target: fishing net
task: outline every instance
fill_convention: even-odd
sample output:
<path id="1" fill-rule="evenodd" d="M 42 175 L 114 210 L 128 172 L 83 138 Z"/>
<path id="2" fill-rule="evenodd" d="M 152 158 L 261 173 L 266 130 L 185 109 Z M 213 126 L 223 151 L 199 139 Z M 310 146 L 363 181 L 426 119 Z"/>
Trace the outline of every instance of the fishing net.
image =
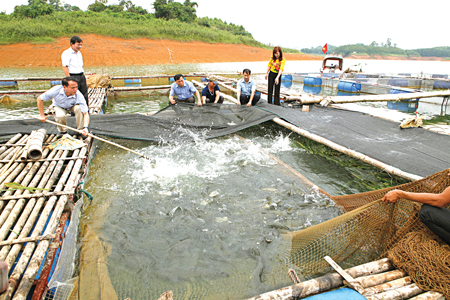
<path id="1" fill-rule="evenodd" d="M 347 213 L 333 219 L 297 232 L 293 233 L 290 260 L 299 274 L 314 274 L 332 271 L 323 257 L 327 255 L 331 257 L 343 267 L 349 267 L 365 263 L 378 258 L 388 256 L 397 268 L 407 271 L 416 284 L 424 290 L 441 291 L 449 299 L 450 275 L 450 247 L 443 242 L 426 227 L 420 220 L 418 212 L 421 205 L 411 201 L 401 199 L 394 204 L 386 204 L 381 201 L 382 197 L 389 191 L 393 189 L 399 189 L 410 192 L 439 193 L 450 185 L 449 170 L 444 170 L 420 180 L 398 186 L 375 191 L 351 195 L 332 197 L 338 206 Z"/>
<path id="2" fill-rule="evenodd" d="M 105 75 L 91 75 L 86 79 L 88 88 L 108 88 L 112 87 L 111 80 L 111 79 L 109 76 Z"/>
<path id="3" fill-rule="evenodd" d="M 195 104 L 177 104 L 165 108 L 153 115 L 131 114 L 91 115 L 89 127 L 90 132 L 97 135 L 103 135 L 111 137 L 152 141 L 187 141 L 199 138 L 209 139 L 226 135 L 264 122 L 273 119 L 276 115 L 260 108 L 225 104 L 218 105 L 208 104 L 198 108 Z M 0 138 L 21 133 L 28 133 L 37 128 L 45 128 L 49 134 L 57 134 L 56 126 L 48 123 L 44 123 L 34 119 L 10 120 L 0 122 Z M 76 128 L 74 117 L 67 117 L 68 127 Z"/>

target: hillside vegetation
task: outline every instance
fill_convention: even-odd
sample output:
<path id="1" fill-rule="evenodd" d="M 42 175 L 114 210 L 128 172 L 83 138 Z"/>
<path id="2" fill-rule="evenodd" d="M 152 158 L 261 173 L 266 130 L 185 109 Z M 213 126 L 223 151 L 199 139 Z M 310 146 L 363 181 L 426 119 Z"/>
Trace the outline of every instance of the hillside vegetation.
<path id="1" fill-rule="evenodd" d="M 77 7 L 66 4 L 62 5 L 60 0 L 28 0 L 28 5 L 16 6 L 13 14 L 0 13 L 0 44 L 8 44 L 28 42 L 35 43 L 45 43 L 52 42 L 57 38 L 75 35 L 92 34 L 129 39 L 137 38 L 162 39 L 167 39 L 179 41 L 199 41 L 211 43 L 218 43 L 241 44 L 269 49 L 270 46 L 256 41 L 253 37 L 243 26 L 225 22 L 216 18 L 197 18 L 196 11 L 197 3 L 186 0 L 183 4 L 172 0 L 157 0 L 153 2 L 155 12 L 151 13 L 139 6 L 134 5 L 131 1 L 122 0 L 117 4 L 107 5 L 107 0 L 97 0 L 88 6 L 88 11 L 82 11 Z M 294 53 L 300 53 L 300 51 L 292 49 L 283 49 L 287 52 Z"/>
<path id="2" fill-rule="evenodd" d="M 352 55 L 386 56 L 394 56 L 410 58 L 417 57 L 439 57 L 446 58 L 450 57 L 450 46 L 443 47 L 425 48 L 408 50 L 404 50 L 400 48 L 388 38 L 386 42 L 379 44 L 373 41 L 370 45 L 358 44 L 339 46 L 328 45 L 328 53 L 334 53 L 343 55 L 344 57 Z M 301 49 L 302 53 L 315 54 L 322 54 L 322 46 L 318 46 L 317 47 L 305 48 Z"/>

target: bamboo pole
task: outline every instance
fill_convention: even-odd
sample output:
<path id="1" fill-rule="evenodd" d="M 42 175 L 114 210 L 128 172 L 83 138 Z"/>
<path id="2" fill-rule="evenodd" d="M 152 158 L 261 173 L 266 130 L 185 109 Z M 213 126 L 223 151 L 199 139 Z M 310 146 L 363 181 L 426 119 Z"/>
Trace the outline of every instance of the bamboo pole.
<path id="1" fill-rule="evenodd" d="M 158 86 L 151 86 L 133 87 L 116 87 L 114 88 L 114 92 L 129 91 L 134 91 L 151 90 L 170 89 L 171 87 L 171 85 L 162 85 Z"/>
<path id="2" fill-rule="evenodd" d="M 42 197 L 60 196 L 63 195 L 71 195 L 75 193 L 71 192 L 68 193 L 64 192 L 51 192 L 49 193 L 37 193 L 25 195 L 13 196 L 4 196 L 0 197 L 0 200 L 4 200 L 2 201 L 9 200 L 26 199 Z"/>
<path id="3" fill-rule="evenodd" d="M 406 277 L 401 278 L 388 282 L 378 285 L 370 287 L 365 289 L 361 294 L 366 297 L 373 295 L 379 294 L 387 291 L 400 288 L 409 285 L 413 283 L 410 277 L 406 275 Z"/>
<path id="4" fill-rule="evenodd" d="M 413 181 L 418 180 L 423 178 L 421 176 L 405 172 L 399 169 L 372 158 L 359 152 L 344 147 L 324 138 L 295 126 L 279 118 L 274 118 L 272 121 L 293 131 L 301 135 L 317 142 L 325 145 L 335 150 L 360 160 L 378 168 L 391 174 Z"/>
<path id="5" fill-rule="evenodd" d="M 424 293 L 409 299 L 410 300 L 445 300 L 445 296 L 442 294 L 438 292 L 433 291 L 429 291 L 425 293 Z"/>
<path id="6" fill-rule="evenodd" d="M 330 273 L 315 279 L 313 279 L 286 287 L 250 298 L 247 300 L 270 300 L 274 299 L 281 300 L 299 299 L 333 289 L 343 285 L 343 278 L 337 273 Z M 388 258 L 385 258 L 380 260 L 353 267 L 345 270 L 348 274 L 354 278 L 371 274 L 375 274 L 387 271 L 393 268 Z"/>
<path id="7" fill-rule="evenodd" d="M 116 143 L 111 142 L 107 140 L 93 135 L 94 134 L 88 133 L 88 136 L 93 138 L 104 142 L 120 148 L 125 150 L 142 157 L 148 160 L 150 160 L 150 158 L 143 155 L 137 152 L 125 147 L 120 145 Z M 51 121 L 47 119 L 46 122 L 74 131 L 80 133 L 83 131 L 67 126 Z M 40 119 L 39 118 L 34 116 L 28 115 L 31 117 L 36 119 Z"/>
<path id="8" fill-rule="evenodd" d="M 368 300 L 400 300 L 407 299 L 420 294 L 423 292 L 416 284 L 412 284 L 392 290 L 387 291 L 382 293 L 368 296 L 364 296 Z"/>
<path id="9" fill-rule="evenodd" d="M 380 274 L 366 276 L 357 278 L 357 279 L 361 284 L 362 287 L 367 288 L 382 284 L 386 282 L 388 282 L 407 276 L 406 272 L 399 270 L 394 270 L 392 271 Z"/>
<path id="10" fill-rule="evenodd" d="M 12 145 L 18 140 L 22 137 L 22 134 L 18 133 L 16 135 L 9 140 L 1 147 L 0 148 L 0 155 L 4 153 L 8 148 L 9 145 Z"/>
<path id="11" fill-rule="evenodd" d="M 8 245 L 10 245 L 29 242 L 35 242 L 40 241 L 46 239 L 53 239 L 55 236 L 55 234 L 48 234 L 44 236 L 30 237 L 17 239 L 5 241 L 1 241 L 0 243 L 0 247 Z"/>
<path id="12" fill-rule="evenodd" d="M 68 158 L 62 158 L 64 159 L 54 158 L 50 159 L 50 158 L 36 160 L 32 159 L 20 160 L 20 161 L 25 163 L 26 162 L 42 162 L 46 161 L 61 160 L 71 160 L 83 158 L 87 158 L 85 157 L 70 157 Z M 0 162 L 9 162 L 9 160 L 0 160 Z"/>

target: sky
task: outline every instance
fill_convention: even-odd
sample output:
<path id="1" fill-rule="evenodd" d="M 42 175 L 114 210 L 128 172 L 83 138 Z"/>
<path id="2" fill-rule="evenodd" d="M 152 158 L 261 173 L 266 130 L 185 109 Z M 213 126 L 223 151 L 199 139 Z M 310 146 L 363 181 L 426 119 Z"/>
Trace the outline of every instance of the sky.
<path id="1" fill-rule="evenodd" d="M 337 46 L 360 43 L 368 45 L 374 41 L 379 44 L 385 43 L 389 37 L 392 43 L 403 49 L 431 48 L 441 46 L 450 46 L 450 37 L 448 30 L 450 23 L 448 16 L 449 0 L 429 0 L 424 2 L 397 0 L 379 0 L 375 1 L 363 0 L 262 0 L 190 0 L 197 3 L 197 17 L 218 18 L 229 23 L 243 26 L 257 41 L 271 45 L 298 49 L 315 47 L 327 44 Z M 28 0 L 0 0 L 0 10 L 10 14 L 16 5 L 27 4 Z M 62 0 L 61 2 L 77 6 L 84 10 L 96 0 Z M 135 4 L 151 11 L 154 0 L 130 0 Z M 107 4 L 117 4 L 120 0 L 109 0 Z M 176 2 L 185 2 L 180 0 Z"/>

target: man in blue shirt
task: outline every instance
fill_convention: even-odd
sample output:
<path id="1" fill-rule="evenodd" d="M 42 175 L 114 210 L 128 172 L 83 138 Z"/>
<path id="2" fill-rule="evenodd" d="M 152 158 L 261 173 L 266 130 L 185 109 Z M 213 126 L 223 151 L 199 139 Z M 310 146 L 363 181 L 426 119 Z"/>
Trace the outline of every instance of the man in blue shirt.
<path id="1" fill-rule="evenodd" d="M 224 99 L 224 98 L 221 94 L 220 89 L 218 86 L 218 81 L 214 80 L 215 79 L 211 78 L 208 80 L 208 84 L 202 91 L 202 102 L 205 103 L 223 103 Z"/>
<path id="2" fill-rule="evenodd" d="M 245 104 L 249 107 L 256 104 L 260 99 L 260 93 L 256 94 L 256 86 L 254 82 L 250 77 L 252 72 L 248 69 L 244 69 L 243 72 L 243 78 L 238 81 L 237 88 L 237 95 L 238 105 L 245 105 Z"/>
<path id="3" fill-rule="evenodd" d="M 191 82 L 184 80 L 182 74 L 176 74 L 174 77 L 175 82 L 171 86 L 169 97 L 169 104 L 173 105 L 177 103 L 195 103 L 194 94 L 195 93 L 198 101 L 197 105 L 202 106 L 201 98 L 200 98 L 198 90 L 194 86 Z M 173 98 L 176 94 L 177 98 Z"/>
<path id="4" fill-rule="evenodd" d="M 73 111 L 75 114 L 77 129 L 81 131 L 84 136 L 87 136 L 88 132 L 88 126 L 90 121 L 87 104 L 83 95 L 78 89 L 78 83 L 74 77 L 65 77 L 62 81 L 62 85 L 55 86 L 37 98 L 37 105 L 40 114 L 39 118 L 43 123 L 47 119 L 44 113 L 43 105 L 43 101 L 53 100 L 55 112 L 55 121 L 60 124 L 67 125 L 66 114 Z M 59 137 L 68 132 L 66 128 L 58 126 L 58 135 Z"/>

